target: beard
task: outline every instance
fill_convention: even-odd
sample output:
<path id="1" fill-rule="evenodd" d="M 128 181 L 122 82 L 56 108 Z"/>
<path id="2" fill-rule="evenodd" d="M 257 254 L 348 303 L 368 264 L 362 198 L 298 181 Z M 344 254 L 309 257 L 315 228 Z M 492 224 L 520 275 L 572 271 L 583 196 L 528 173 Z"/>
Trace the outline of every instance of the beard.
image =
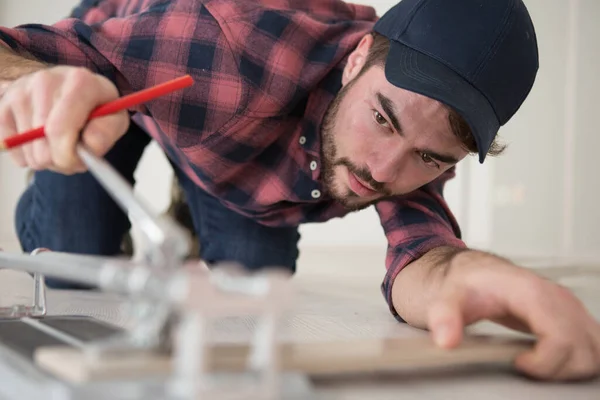
<path id="1" fill-rule="evenodd" d="M 323 120 L 321 131 L 321 142 L 320 151 L 322 167 L 322 179 L 325 189 L 329 194 L 333 198 L 350 211 L 359 211 L 387 198 L 392 197 L 392 193 L 385 189 L 385 185 L 373 179 L 368 169 L 359 167 L 346 157 L 338 157 L 338 154 L 335 135 L 335 124 L 337 120 L 341 104 L 361 74 L 358 76 L 341 89 L 329 106 Z M 348 188 L 344 190 L 335 182 L 335 169 L 340 166 L 345 166 L 352 173 L 371 186 L 372 189 L 380 194 L 380 197 L 370 200 L 362 200 L 361 197 Z"/>

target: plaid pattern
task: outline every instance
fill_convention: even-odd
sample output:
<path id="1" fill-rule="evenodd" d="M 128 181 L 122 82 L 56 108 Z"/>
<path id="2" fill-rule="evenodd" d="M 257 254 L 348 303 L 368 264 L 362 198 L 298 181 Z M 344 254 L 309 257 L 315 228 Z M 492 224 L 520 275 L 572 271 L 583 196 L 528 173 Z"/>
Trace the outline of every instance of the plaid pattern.
<path id="1" fill-rule="evenodd" d="M 320 222 L 345 215 L 347 211 L 327 196 L 320 183 L 320 167 L 310 169 L 311 161 L 320 166 L 320 124 L 328 105 L 341 87 L 341 75 L 346 57 L 378 19 L 373 8 L 331 0 L 83 0 L 70 17 L 51 26 L 31 25 L 0 29 L 0 40 L 18 52 L 30 54 L 49 63 L 85 66 L 111 79 L 123 95 L 188 73 L 196 80 L 193 87 L 150 102 L 132 112 L 132 119 L 158 141 L 168 156 L 202 188 L 219 197 L 225 205 L 266 225 L 297 225 L 308 222 Z M 399 271 L 411 261 L 433 248 L 442 245 L 464 246 L 457 223 L 442 197 L 443 184 L 455 174 L 451 169 L 436 181 L 409 195 L 376 204 L 389 244 L 382 290 L 393 314 L 397 316 L 391 305 L 391 283 Z"/>

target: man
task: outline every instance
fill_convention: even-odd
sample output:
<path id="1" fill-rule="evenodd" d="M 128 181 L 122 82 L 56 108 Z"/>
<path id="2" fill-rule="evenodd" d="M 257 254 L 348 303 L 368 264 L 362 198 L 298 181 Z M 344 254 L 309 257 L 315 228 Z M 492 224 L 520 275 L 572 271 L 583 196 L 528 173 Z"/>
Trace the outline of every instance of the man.
<path id="1" fill-rule="evenodd" d="M 443 184 L 454 175 L 454 165 L 471 153 L 478 154 L 480 161 L 503 150 L 494 142 L 497 132 L 519 109 L 534 83 L 538 62 L 536 34 L 524 4 L 516 0 L 404 0 L 378 20 L 372 8 L 331 0 L 193 0 L 149 1 L 83 1 L 70 18 L 53 26 L 32 25 L 0 30 L 0 39 L 7 45 L 0 56 L 1 79 L 7 82 L 0 104 L 0 135 L 4 137 L 44 124 L 48 137 L 11 152 L 17 163 L 38 171 L 17 208 L 16 227 L 25 252 L 41 246 L 55 250 L 95 254 L 117 254 L 128 220 L 85 170 L 73 147 L 80 140 L 97 154 L 105 156 L 130 182 L 141 153 L 150 139 L 158 141 L 170 159 L 188 200 L 204 259 L 209 263 L 235 259 L 253 269 L 277 264 L 295 270 L 299 223 L 324 221 L 375 204 L 389 242 L 383 291 L 393 315 L 414 326 L 429 329 L 440 347 L 457 346 L 464 326 L 484 318 L 533 333 L 540 339 L 535 349 L 514 360 L 518 368 L 531 377 L 559 380 L 595 377 L 600 369 L 600 327 L 571 293 L 501 258 L 467 248 L 460 238 L 460 229 L 442 197 Z M 119 114 L 84 123 L 93 107 L 122 95 L 188 73 L 195 79 L 194 87 Z"/>

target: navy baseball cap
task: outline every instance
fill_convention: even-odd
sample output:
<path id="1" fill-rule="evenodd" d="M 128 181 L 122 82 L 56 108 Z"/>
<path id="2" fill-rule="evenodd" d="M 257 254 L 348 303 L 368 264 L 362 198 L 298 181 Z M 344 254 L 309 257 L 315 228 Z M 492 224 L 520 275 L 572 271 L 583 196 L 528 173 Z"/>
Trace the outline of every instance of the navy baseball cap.
<path id="1" fill-rule="evenodd" d="M 374 31 L 390 39 L 390 49 L 385 68 L 386 79 L 396 86 L 437 100 L 456 110 L 465 120 L 473 131 L 479 154 L 479 160 L 482 164 L 501 126 L 508 122 L 521 106 L 532 88 L 539 66 L 537 40 L 533 24 L 524 3 L 520 0 L 403 0 L 378 19 Z"/>

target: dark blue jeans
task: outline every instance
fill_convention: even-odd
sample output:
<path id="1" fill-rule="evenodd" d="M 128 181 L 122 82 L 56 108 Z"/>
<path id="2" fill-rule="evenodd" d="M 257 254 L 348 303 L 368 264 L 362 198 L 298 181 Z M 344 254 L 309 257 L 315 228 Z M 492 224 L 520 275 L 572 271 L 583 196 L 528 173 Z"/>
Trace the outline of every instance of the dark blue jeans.
<path id="1" fill-rule="evenodd" d="M 90 173 L 67 176 L 48 171 L 35 172 L 33 180 L 21 197 L 17 206 L 15 223 L 18 237 L 23 251 L 30 252 L 37 248 L 43 247 L 55 251 L 96 255 L 119 255 L 124 234 L 131 228 L 128 218 Z M 251 269 L 275 266 L 284 267 L 295 273 L 298 250 L 297 246 L 300 236 L 297 228 L 279 228 L 267 227 L 227 209 L 215 198 L 198 187 L 177 168 L 172 166 L 186 197 L 196 233 L 199 239 L 202 259 L 210 264 L 225 261 L 236 261 Z M 150 142 L 149 136 L 133 123 L 130 128 L 105 157 L 130 183 L 134 184 L 134 172 L 145 148 Z M 69 282 L 47 278 L 48 287 L 61 288 L 86 288 Z"/>

